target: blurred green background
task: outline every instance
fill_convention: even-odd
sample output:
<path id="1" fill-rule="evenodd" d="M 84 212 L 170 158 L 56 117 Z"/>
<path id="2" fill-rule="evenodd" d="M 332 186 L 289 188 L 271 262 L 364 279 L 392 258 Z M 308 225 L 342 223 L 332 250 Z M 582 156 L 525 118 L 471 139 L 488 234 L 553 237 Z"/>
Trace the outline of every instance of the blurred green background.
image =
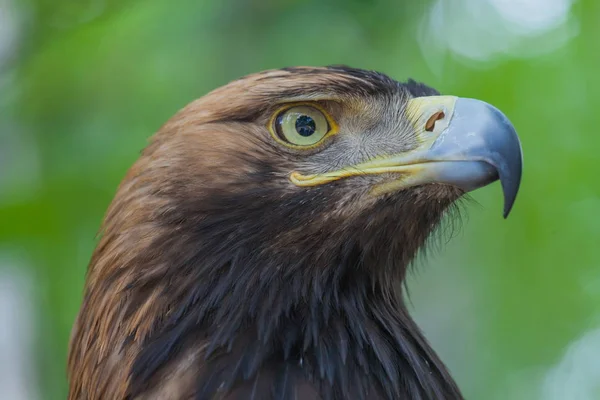
<path id="1" fill-rule="evenodd" d="M 153 132 L 186 103 L 235 78 L 264 69 L 298 65 L 344 64 L 384 72 L 401 81 L 411 77 L 425 82 L 444 93 L 484 99 L 506 112 L 521 136 L 525 157 L 524 179 L 513 213 L 506 221 L 501 218 L 502 201 L 498 184 L 479 190 L 459 233 L 418 267 L 410 282 L 412 307 L 425 332 L 453 372 L 468 399 L 581 400 L 600 399 L 600 153 L 599 111 L 600 107 L 600 3 L 595 0 L 460 0 L 410 1 L 388 0 L 163 0 L 54 0 L 0 1 L 0 325 L 0 399 L 63 399 L 66 395 L 65 363 L 70 329 L 80 303 L 85 272 L 100 222 L 119 182 Z"/>

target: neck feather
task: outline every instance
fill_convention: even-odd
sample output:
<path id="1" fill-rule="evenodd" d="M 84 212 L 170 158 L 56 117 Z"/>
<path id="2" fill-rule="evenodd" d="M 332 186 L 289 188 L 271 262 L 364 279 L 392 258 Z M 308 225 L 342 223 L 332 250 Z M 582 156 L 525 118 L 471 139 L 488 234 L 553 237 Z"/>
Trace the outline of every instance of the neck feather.
<path id="1" fill-rule="evenodd" d="M 75 333 L 102 320 L 109 327 L 102 348 L 120 348 L 133 355 L 127 392 L 133 397 L 152 388 L 161 372 L 189 348 L 202 348 L 197 380 L 199 392 L 207 394 L 261 380 L 276 392 L 273 397 L 283 399 L 305 381 L 316 387 L 323 399 L 401 398 L 422 399 L 460 399 L 459 390 L 406 311 L 400 290 L 408 265 L 437 224 L 451 201 L 440 202 L 434 207 L 421 207 L 415 191 L 408 198 L 383 198 L 359 216 L 338 215 L 329 211 L 334 186 L 287 197 L 273 196 L 272 188 L 255 189 L 245 197 L 224 195 L 191 202 L 191 196 L 180 196 L 176 203 L 157 203 L 155 209 L 145 208 L 145 214 L 130 222 L 127 204 L 115 203 L 108 214 L 105 233 L 92 259 L 82 311 Z M 89 342 L 76 338 L 73 354 Z M 78 374 L 76 361 L 70 362 L 71 374 Z M 312 206 L 310 215 L 305 212 L 306 204 Z M 138 249 L 132 253 L 132 242 Z"/>

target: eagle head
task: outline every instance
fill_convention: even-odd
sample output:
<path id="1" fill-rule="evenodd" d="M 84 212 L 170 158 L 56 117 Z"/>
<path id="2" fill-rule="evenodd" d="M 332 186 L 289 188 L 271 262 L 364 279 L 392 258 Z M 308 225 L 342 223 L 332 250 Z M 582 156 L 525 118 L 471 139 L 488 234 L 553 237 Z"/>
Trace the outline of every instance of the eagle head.
<path id="1" fill-rule="evenodd" d="M 105 218 L 101 238 L 89 265 L 83 304 L 73 330 L 69 358 L 70 399 L 130 398 L 198 399 L 460 399 L 460 391 L 407 312 L 402 295 L 402 284 L 409 264 L 457 200 L 466 193 L 500 179 L 504 194 L 504 216 L 510 212 L 519 186 L 522 165 L 520 144 L 512 124 L 498 109 L 479 100 L 440 95 L 434 89 L 411 80 L 402 84 L 380 73 L 344 67 L 311 68 L 301 67 L 266 71 L 236 80 L 187 105 L 162 127 L 123 180 Z"/>

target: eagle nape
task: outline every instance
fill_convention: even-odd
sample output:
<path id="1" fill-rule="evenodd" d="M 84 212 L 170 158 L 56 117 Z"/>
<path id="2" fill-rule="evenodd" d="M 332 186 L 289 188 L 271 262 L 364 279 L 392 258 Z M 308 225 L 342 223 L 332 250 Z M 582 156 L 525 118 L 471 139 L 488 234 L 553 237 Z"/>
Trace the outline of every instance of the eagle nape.
<path id="1" fill-rule="evenodd" d="M 377 72 L 339 66 L 325 67 L 293 67 L 256 73 L 231 82 L 188 104 L 161 127 L 122 181 L 104 219 L 99 240 L 88 267 L 82 304 L 72 332 L 68 355 L 69 400 L 123 399 L 378 400 L 462 400 L 460 389 L 411 316 L 405 303 L 403 288 L 408 267 L 456 202 L 467 192 L 500 180 L 504 194 L 504 216 L 508 215 L 515 201 L 522 173 L 522 150 L 513 126 L 501 112 L 483 101 L 442 95 L 432 87 L 410 80 L 401 83 Z"/>

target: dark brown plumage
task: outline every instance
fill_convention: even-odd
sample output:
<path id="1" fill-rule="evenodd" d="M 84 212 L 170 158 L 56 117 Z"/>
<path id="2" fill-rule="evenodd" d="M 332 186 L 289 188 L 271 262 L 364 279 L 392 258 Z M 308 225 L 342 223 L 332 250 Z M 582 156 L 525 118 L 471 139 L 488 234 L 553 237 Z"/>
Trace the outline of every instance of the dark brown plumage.
<path id="1" fill-rule="evenodd" d="M 412 81 L 401 84 L 381 74 L 343 67 L 293 68 L 263 72 L 234 81 L 187 106 L 163 126 L 124 179 L 106 215 L 100 240 L 89 266 L 82 307 L 72 332 L 69 357 L 69 399 L 461 399 L 460 391 L 407 312 L 402 296 L 402 283 L 409 264 L 451 206 L 470 187 L 457 187 L 450 178 L 422 182 L 418 171 L 389 169 L 369 174 L 359 166 L 384 157 L 417 153 L 436 121 L 442 124 L 453 105 L 433 117 L 409 107 L 410 99 L 438 95 L 435 90 Z M 315 118 L 294 119 L 299 142 L 309 140 L 321 114 L 327 117 L 327 134 L 316 145 L 291 145 L 281 133 L 286 110 L 296 104 Z M 508 174 L 495 165 L 493 171 L 474 160 L 467 168 L 477 168 L 480 186 Z"/>

